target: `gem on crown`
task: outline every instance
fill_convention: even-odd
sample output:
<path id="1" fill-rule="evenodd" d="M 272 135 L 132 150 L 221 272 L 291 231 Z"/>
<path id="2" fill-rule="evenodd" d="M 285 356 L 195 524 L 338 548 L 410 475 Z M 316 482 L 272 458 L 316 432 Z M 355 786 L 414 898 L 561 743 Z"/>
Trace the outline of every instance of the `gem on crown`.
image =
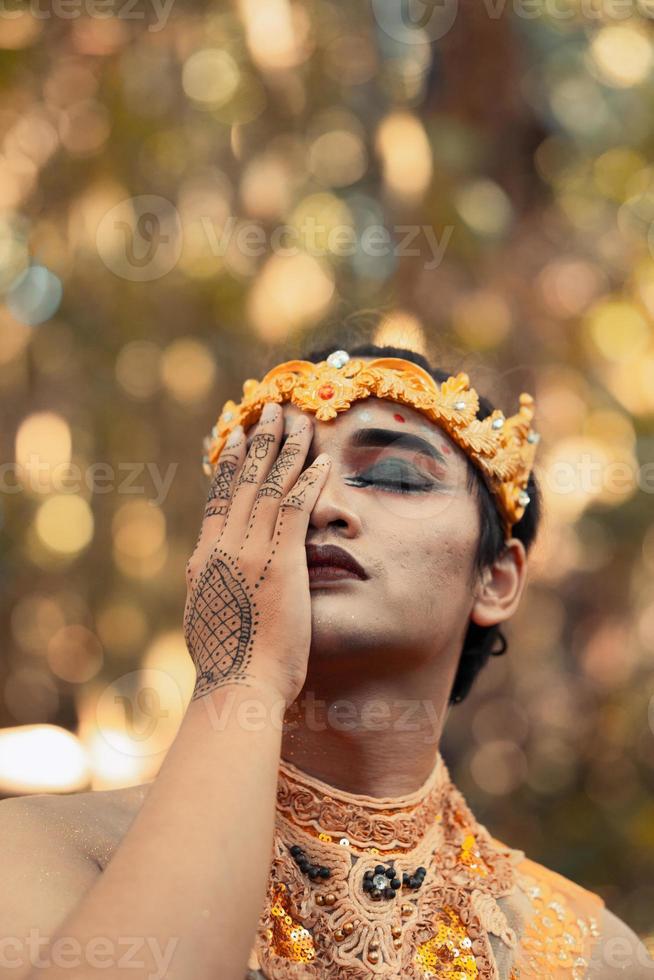
<path id="1" fill-rule="evenodd" d="M 349 353 L 344 350 L 337 350 L 328 355 L 326 360 L 330 367 L 339 369 L 345 365 L 350 359 Z"/>

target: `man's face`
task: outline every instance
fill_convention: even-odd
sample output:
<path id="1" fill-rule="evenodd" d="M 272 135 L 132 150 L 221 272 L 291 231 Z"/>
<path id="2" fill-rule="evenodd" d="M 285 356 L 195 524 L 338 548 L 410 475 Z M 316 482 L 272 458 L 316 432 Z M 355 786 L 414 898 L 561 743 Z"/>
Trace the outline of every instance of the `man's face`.
<path id="1" fill-rule="evenodd" d="M 306 467 L 323 451 L 333 457 L 329 474 L 312 512 L 306 538 L 307 545 L 337 545 L 350 553 L 369 577 L 311 583 L 312 627 L 311 657 L 360 652 L 394 652 L 418 657 L 460 652 L 473 600 L 473 565 L 480 529 L 477 501 L 467 488 L 467 458 L 445 432 L 418 411 L 395 402 L 373 397 L 357 402 L 328 422 L 315 421 L 314 436 L 305 462 Z M 284 403 L 284 435 L 296 417 L 305 414 L 296 405 Z M 255 430 L 254 426 L 248 430 L 248 447 Z"/>

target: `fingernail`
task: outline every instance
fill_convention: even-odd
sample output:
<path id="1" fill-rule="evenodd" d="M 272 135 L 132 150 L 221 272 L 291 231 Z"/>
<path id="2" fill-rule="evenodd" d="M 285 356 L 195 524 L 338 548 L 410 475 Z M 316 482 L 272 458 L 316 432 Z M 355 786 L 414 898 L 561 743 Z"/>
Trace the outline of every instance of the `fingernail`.
<path id="1" fill-rule="evenodd" d="M 278 408 L 277 404 L 273 402 L 268 402 L 265 406 L 262 412 L 261 417 L 261 421 L 266 422 L 271 421 L 275 416 Z"/>
<path id="2" fill-rule="evenodd" d="M 232 431 L 229 436 L 227 440 L 226 445 L 231 447 L 237 443 L 240 439 L 243 433 L 243 429 L 241 424 L 238 424 Z"/>

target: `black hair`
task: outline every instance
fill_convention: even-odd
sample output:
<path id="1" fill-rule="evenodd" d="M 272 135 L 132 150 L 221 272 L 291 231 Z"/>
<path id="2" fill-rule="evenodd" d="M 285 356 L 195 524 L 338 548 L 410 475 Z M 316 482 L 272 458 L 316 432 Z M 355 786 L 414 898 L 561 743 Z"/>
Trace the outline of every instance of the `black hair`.
<path id="1" fill-rule="evenodd" d="M 506 652 L 508 645 L 506 638 L 498 625 L 484 627 L 470 621 L 464 641 L 458 666 L 449 699 L 450 704 L 460 703 L 468 694 L 475 678 L 490 656 L 499 656 Z M 505 538 L 500 515 L 493 496 L 479 470 L 467 455 L 467 488 L 477 497 L 481 529 L 474 564 L 474 571 L 478 575 L 503 553 Z M 346 347 L 350 356 L 373 357 L 399 357 L 412 361 L 424 369 L 439 383 L 445 381 L 451 373 L 433 367 L 423 355 L 412 350 L 391 346 L 380 346 L 366 342 Z M 542 512 L 542 499 L 540 489 L 532 470 L 527 487 L 530 501 L 521 519 L 513 525 L 511 535 L 522 542 L 528 552 L 536 536 Z M 317 363 L 323 360 L 339 346 L 336 342 L 327 347 L 301 355 L 304 359 Z M 488 399 L 479 395 L 478 419 L 483 419 L 492 413 L 494 407 Z"/>

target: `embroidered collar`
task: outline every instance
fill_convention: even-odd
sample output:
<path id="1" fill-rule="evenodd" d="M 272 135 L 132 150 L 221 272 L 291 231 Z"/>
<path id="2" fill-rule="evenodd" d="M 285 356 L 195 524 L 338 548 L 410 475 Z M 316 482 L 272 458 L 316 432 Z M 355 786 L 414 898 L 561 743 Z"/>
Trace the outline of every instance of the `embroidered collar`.
<path id="1" fill-rule="evenodd" d="M 355 850 L 371 850 L 375 852 L 400 851 L 413 848 L 435 824 L 442 822 L 444 809 L 452 784 L 446 765 L 439 751 L 432 770 L 423 784 L 414 792 L 394 797 L 374 797 L 342 790 L 304 772 L 289 761 L 282 759 L 279 768 L 277 799 L 277 809 L 291 821 L 321 839 L 346 838 L 349 846 Z"/>
<path id="2" fill-rule="evenodd" d="M 602 900 L 588 892 L 585 903 L 578 905 L 579 887 L 525 859 L 524 853 L 503 845 L 476 821 L 438 753 L 432 773 L 416 792 L 393 798 L 347 793 L 304 772 L 283 759 L 278 774 L 278 799 L 268 893 L 249 965 L 269 980 L 424 980 L 427 976 L 449 980 L 497 980 L 510 972 L 511 980 L 521 974 L 523 962 L 514 928 L 524 917 L 524 904 L 512 905 L 515 890 L 532 903 L 537 901 L 536 918 L 527 924 L 524 950 L 529 976 L 560 969 L 581 975 L 590 959 L 590 937 L 597 935 L 596 909 Z M 390 868 L 395 876 L 396 895 L 387 895 Z M 376 878 L 388 875 L 381 894 Z M 583 908 L 589 922 L 578 915 Z"/>
<path id="3" fill-rule="evenodd" d="M 479 980 L 498 980 L 490 935 L 512 950 L 518 940 L 497 901 L 514 890 L 514 874 L 509 850 L 496 842 L 472 814 L 438 752 L 432 772 L 418 791 L 392 798 L 349 793 L 308 774 L 282 759 L 279 767 L 275 830 L 268 896 L 258 932 L 256 957 L 270 980 L 363 980 L 378 976 L 412 978 L 435 975 L 445 977 L 475 976 Z"/>

